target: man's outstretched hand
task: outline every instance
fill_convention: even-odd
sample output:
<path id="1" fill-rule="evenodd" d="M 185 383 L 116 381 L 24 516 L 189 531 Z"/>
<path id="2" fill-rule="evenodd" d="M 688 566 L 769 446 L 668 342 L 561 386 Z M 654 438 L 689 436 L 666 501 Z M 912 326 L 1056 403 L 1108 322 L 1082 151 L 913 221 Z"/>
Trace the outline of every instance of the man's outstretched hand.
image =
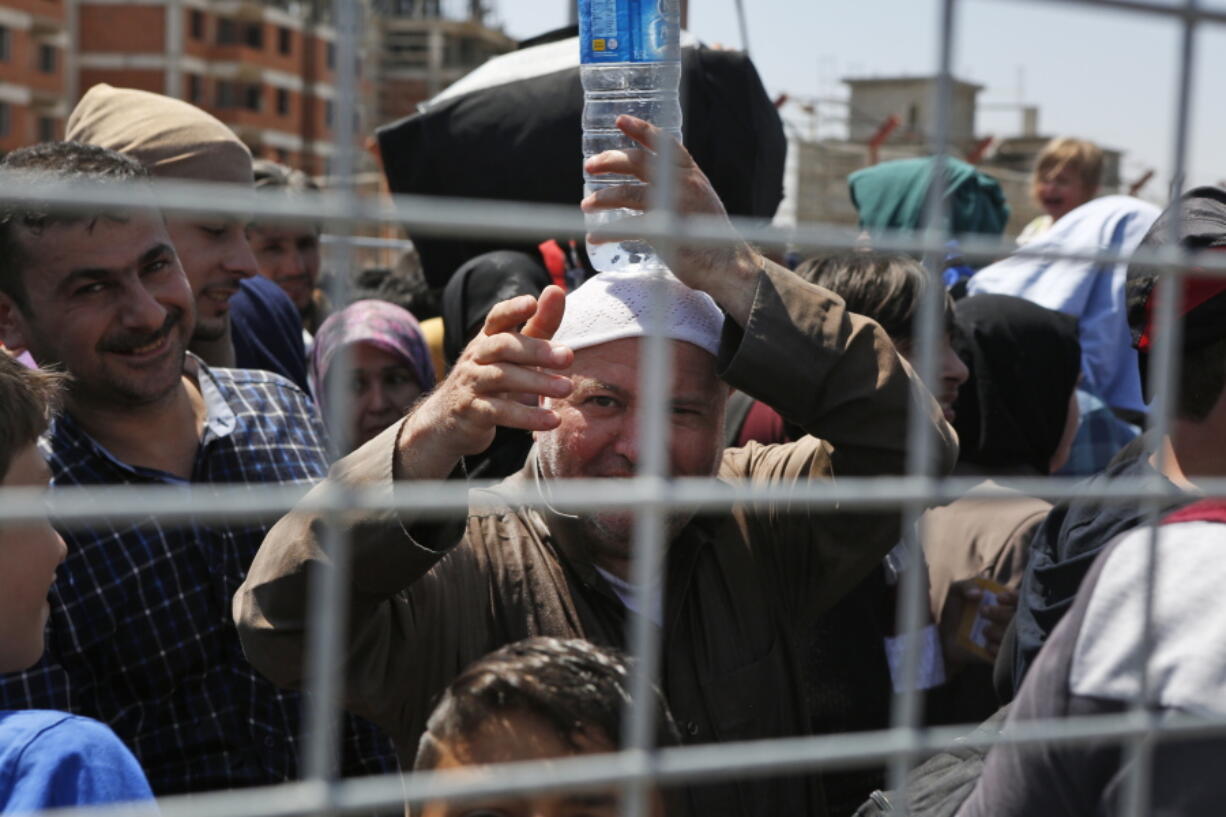
<path id="1" fill-rule="evenodd" d="M 565 313 L 565 292 L 556 286 L 549 286 L 536 298 L 527 294 L 496 304 L 487 316 L 483 329 L 468 345 L 446 378 L 411 414 L 398 443 L 396 478 L 401 479 L 440 479 L 449 475 L 461 457 L 481 453 L 492 443 L 498 425 L 540 432 L 558 426 L 558 414 L 539 405 L 538 397 L 564 397 L 572 391 L 571 379 L 558 373 L 570 367 L 574 357 L 571 349 L 550 343 Z"/>
<path id="2" fill-rule="evenodd" d="M 743 326 L 748 313 L 754 287 L 746 287 L 746 280 L 755 276 L 761 267 L 761 257 L 736 233 L 713 186 L 683 145 L 655 126 L 633 116 L 623 115 L 617 118 L 617 127 L 642 148 L 606 151 L 588 159 L 584 166 L 592 175 L 617 174 L 634 177 L 645 184 L 618 185 L 594 192 L 581 202 L 584 212 L 614 209 L 649 210 L 652 203 L 658 146 L 665 140 L 672 141 L 671 162 L 675 173 L 676 213 L 683 215 L 714 217 L 726 226 L 727 241 L 719 244 L 676 244 L 672 247 L 661 244 L 665 261 L 676 276 L 691 288 L 707 292 Z M 639 219 L 629 218 L 608 226 L 606 234 L 588 237 L 596 242 L 639 237 L 635 232 Z"/>

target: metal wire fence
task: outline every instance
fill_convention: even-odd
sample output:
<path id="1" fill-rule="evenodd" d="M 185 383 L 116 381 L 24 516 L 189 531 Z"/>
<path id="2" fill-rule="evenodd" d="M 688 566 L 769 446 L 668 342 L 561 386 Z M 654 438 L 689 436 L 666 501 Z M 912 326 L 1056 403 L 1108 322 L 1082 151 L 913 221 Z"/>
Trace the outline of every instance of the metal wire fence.
<path id="1" fill-rule="evenodd" d="M 258 789 L 161 799 L 157 808 L 168 817 L 277 817 L 281 815 L 353 813 L 443 798 L 459 801 L 501 793 L 622 786 L 624 814 L 645 815 L 646 793 L 655 785 L 843 768 L 870 762 L 889 763 L 893 788 L 902 788 L 913 762 L 969 731 L 968 726 L 922 730 L 921 694 L 911 682 L 894 700 L 891 728 L 885 731 L 655 750 L 652 706 L 632 706 L 626 714 L 625 744 L 618 755 L 499 766 L 477 774 L 415 773 L 357 780 L 338 780 L 334 763 L 349 545 L 343 522 L 357 510 L 395 508 L 430 517 L 467 509 L 469 485 L 443 481 L 398 484 L 392 492 L 345 489 L 305 496 L 301 486 L 168 488 L 126 487 L 56 489 L 47 501 L 58 525 L 69 527 L 154 514 L 163 519 L 271 520 L 294 508 L 321 512 L 331 522 L 325 548 L 337 569 L 319 574 L 313 593 L 302 782 Z M 645 406 L 640 415 L 643 454 L 637 476 L 619 481 L 576 480 L 555 486 L 549 503 L 560 510 L 614 508 L 633 510 L 637 518 L 632 576 L 644 587 L 662 562 L 667 514 L 674 509 L 726 509 L 735 504 L 785 499 L 795 507 L 901 510 L 918 547 L 918 518 L 927 506 L 962 496 L 979 482 L 934 472 L 934 439 L 922 410 L 912 409 L 906 476 L 838 480 L 788 488 L 667 478 L 668 405 L 671 359 L 657 314 L 639 366 Z M 362 198 L 350 184 L 312 197 L 238 194 L 210 185 L 158 182 L 157 203 L 167 214 L 251 214 L 326 224 L 336 269 L 345 269 L 355 246 L 401 247 L 403 243 L 354 236 L 358 228 L 403 224 L 415 236 L 478 236 L 485 240 L 584 234 L 578 208 L 409 196 Z M 1144 685 L 1131 711 L 1120 715 L 1027 723 L 1000 737 L 975 735 L 969 743 L 1117 740 L 1143 762 L 1156 742 L 1191 735 L 1226 734 L 1226 718 L 1166 718 L 1157 723 Z M 1224 254 L 1187 252 L 1173 240 L 1168 248 L 1134 253 L 1131 263 L 1150 265 L 1161 274 L 1151 377 L 1150 429 L 1164 436 L 1173 422 L 1170 396 L 1178 379 L 1181 279 L 1193 265 L 1208 275 L 1226 275 Z M 1174 4 L 1136 0 L 1059 0 L 1060 3 L 1176 19 L 1183 29 L 1177 85 L 1172 89 L 1174 138 L 1172 199 L 1181 193 L 1187 147 L 1196 30 L 1203 24 L 1226 24 L 1226 11 L 1203 9 L 1195 0 Z M 656 209 L 643 221 L 641 233 L 664 251 L 680 243 L 718 243 L 730 240 L 724 221 L 674 213 L 670 165 L 663 154 L 657 164 Z M 761 246 L 793 246 L 803 251 L 854 248 L 859 240 L 851 230 L 808 223 L 786 232 L 753 222 L 733 221 L 739 235 Z M 940 0 L 935 25 L 939 40 L 937 109 L 940 125 L 932 148 L 940 167 L 947 155 L 952 56 L 957 40 L 958 0 Z M 0 181 L 0 199 L 87 210 L 131 204 L 122 192 L 60 184 L 13 187 Z M 340 123 L 353 121 L 360 6 L 355 0 L 337 0 Z M 921 253 L 936 276 L 947 238 L 940 225 L 943 180 L 929 191 L 930 227 L 921 234 L 885 235 L 874 241 L 876 248 Z M 659 668 L 660 632 L 640 615 L 626 637 L 635 661 L 634 700 L 645 703 Z M 929 286 L 919 317 L 916 369 L 921 379 L 932 383 L 941 332 L 942 289 Z M 1162 480 L 1128 479 L 1082 493 L 1105 501 L 1145 503 L 1155 516 L 1172 489 Z M 899 609 L 898 632 L 913 633 L 924 619 L 927 601 L 919 570 L 908 571 Z M 46 510 L 33 491 L 0 491 L 0 524 L 36 519 Z M 1057 499 L 1069 495 L 1076 480 L 1053 478 L 1001 481 L 1024 495 Z M 1146 814 L 1152 767 L 1141 761 L 1131 779 L 1129 814 Z M 970 240 L 961 247 L 968 260 L 998 258 L 1016 250 L 1004 241 Z M 334 179 L 351 177 L 358 153 L 353 138 L 341 128 Z M 912 638 L 903 664 L 906 679 L 918 677 L 919 641 Z M 1114 252 L 1053 254 L 1108 264 L 1123 260 Z M 543 501 L 534 490 L 508 494 L 510 502 L 536 507 Z M 343 388 L 329 402 L 339 420 L 350 416 Z M 1226 479 L 1199 485 L 1207 496 L 1226 496 Z M 346 276 L 336 276 L 334 302 L 345 303 Z M 74 809 L 73 814 L 130 812 L 130 808 Z M 1156 570 L 1156 542 L 1150 539 L 1151 563 Z M 1144 656 L 1153 637 L 1146 626 Z"/>

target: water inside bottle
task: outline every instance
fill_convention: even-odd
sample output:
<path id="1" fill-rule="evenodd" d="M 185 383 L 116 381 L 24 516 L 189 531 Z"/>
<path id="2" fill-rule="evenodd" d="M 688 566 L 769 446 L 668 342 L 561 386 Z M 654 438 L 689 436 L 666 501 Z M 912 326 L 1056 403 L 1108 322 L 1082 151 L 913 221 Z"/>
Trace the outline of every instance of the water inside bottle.
<path id="1" fill-rule="evenodd" d="M 663 263 L 658 257 L 650 244 L 644 240 L 633 239 L 622 241 L 610 241 L 598 244 L 587 242 L 587 252 L 593 268 L 599 271 L 633 271 L 663 268 Z M 634 217 L 642 214 L 632 210 L 616 210 L 595 214 L 589 214 L 587 218 L 588 228 L 594 230 L 624 219 Z"/>
<path id="2" fill-rule="evenodd" d="M 678 60 L 661 62 L 584 65 L 580 72 L 586 95 L 583 114 L 583 154 L 585 158 L 609 150 L 634 150 L 641 146 L 616 128 L 616 120 L 619 114 L 630 114 L 651 122 L 677 140 L 681 137 L 682 114 L 678 94 L 681 67 Z M 640 238 L 586 245 L 589 258 L 596 271 L 631 271 L 663 269 L 667 268 L 649 242 Z M 591 176 L 585 172 L 585 194 L 612 186 L 643 184 L 636 177 L 615 175 Z M 586 220 L 590 233 L 621 220 L 642 215 L 634 210 L 615 210 L 588 214 Z"/>

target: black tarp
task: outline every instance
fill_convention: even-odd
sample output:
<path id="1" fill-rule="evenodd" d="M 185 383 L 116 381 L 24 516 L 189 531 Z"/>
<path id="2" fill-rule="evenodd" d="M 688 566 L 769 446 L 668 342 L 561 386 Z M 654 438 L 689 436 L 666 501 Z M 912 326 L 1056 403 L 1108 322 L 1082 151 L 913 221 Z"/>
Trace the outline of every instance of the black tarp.
<path id="1" fill-rule="evenodd" d="M 556 56 L 560 42 L 530 45 L 478 68 L 493 80 L 465 94 L 446 96 L 423 111 L 379 129 L 376 136 L 391 192 L 577 205 L 583 192 L 580 115 L 583 100 L 578 68 L 578 45 L 575 39 L 573 63 L 530 77 L 501 81 L 497 61 L 513 57 L 521 68 L 533 49 L 551 49 Z M 714 185 L 730 214 L 770 220 L 782 197 L 786 141 L 780 119 L 751 61 L 743 53 L 690 46 L 683 48 L 682 99 L 685 143 Z M 520 244 L 413 235 L 430 285 L 439 288 L 468 259 L 494 249 L 516 249 L 535 253 L 535 243 L 561 235 L 541 235 L 539 241 Z M 554 40 L 573 33 L 573 29 L 551 35 Z"/>

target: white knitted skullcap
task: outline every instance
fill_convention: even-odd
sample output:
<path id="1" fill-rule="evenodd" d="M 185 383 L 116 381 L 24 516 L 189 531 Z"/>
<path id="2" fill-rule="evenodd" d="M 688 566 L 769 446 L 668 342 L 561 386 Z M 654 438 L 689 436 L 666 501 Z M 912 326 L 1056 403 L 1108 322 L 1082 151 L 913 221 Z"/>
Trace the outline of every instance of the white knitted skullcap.
<path id="1" fill-rule="evenodd" d="M 723 312 L 709 295 L 686 286 L 670 272 L 663 270 L 602 272 L 587 281 L 567 296 L 564 317 L 552 340 L 576 350 L 620 339 L 647 336 L 652 302 L 660 304 L 664 334 L 671 339 L 689 342 L 717 356 L 724 319 Z"/>

